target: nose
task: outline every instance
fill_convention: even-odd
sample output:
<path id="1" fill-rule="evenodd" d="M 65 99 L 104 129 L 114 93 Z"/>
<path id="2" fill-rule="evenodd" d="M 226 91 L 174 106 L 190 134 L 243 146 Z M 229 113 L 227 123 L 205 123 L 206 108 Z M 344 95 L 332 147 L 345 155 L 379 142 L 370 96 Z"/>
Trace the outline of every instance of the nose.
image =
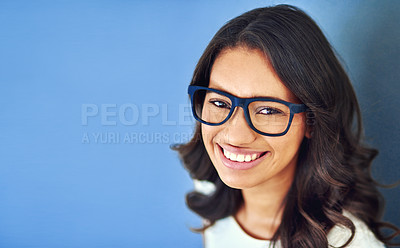
<path id="1" fill-rule="evenodd" d="M 253 142 L 256 138 L 258 134 L 250 127 L 245 118 L 244 112 L 241 107 L 236 107 L 233 114 L 227 122 L 223 124 L 225 126 L 224 130 L 224 134 L 227 140 L 225 141 L 232 145 L 237 146 L 244 146 Z"/>

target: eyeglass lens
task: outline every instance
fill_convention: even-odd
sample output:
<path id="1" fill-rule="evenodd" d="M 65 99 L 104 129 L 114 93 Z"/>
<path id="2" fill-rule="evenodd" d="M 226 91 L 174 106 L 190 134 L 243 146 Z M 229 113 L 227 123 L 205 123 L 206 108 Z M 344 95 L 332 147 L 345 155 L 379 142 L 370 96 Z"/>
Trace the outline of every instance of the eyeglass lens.
<path id="1" fill-rule="evenodd" d="M 247 109 L 251 122 L 256 129 L 262 132 L 272 134 L 278 134 L 284 132 L 288 125 L 290 117 L 290 108 L 284 104 L 272 101 L 254 101 L 249 104 Z M 199 89 L 193 95 L 193 100 L 196 116 L 206 123 L 217 124 L 221 123 L 227 118 L 231 111 L 232 105 L 231 99 L 214 91 Z"/>

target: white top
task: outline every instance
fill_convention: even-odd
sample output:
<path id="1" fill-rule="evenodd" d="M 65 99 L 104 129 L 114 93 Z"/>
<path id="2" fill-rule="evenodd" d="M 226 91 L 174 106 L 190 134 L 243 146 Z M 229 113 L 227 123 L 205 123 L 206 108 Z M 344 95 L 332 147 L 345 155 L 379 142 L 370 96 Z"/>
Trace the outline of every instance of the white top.
<path id="1" fill-rule="evenodd" d="M 205 248 L 266 248 L 270 246 L 271 241 L 257 239 L 250 236 L 244 231 L 232 216 L 231 216 L 218 220 L 214 225 L 206 229 L 204 233 L 204 238 Z M 355 235 L 351 243 L 345 248 L 384 248 L 383 243 L 379 241 L 365 223 L 360 220 L 347 211 L 343 211 L 343 215 L 349 218 L 355 226 Z M 340 247 L 347 242 L 351 235 L 351 230 L 344 227 L 336 225 L 330 231 L 327 236 L 329 245 L 336 247 Z M 207 181 L 194 180 L 195 190 L 204 194 L 211 194 L 215 189 L 215 185 Z M 279 240 L 276 244 L 276 248 L 282 248 Z"/>
<path id="2" fill-rule="evenodd" d="M 223 219 L 219 220 L 205 231 L 204 236 L 205 248 L 268 248 L 271 242 L 254 238 L 248 235 L 240 226 L 232 216 L 230 216 Z M 352 221 L 356 228 L 355 235 L 351 243 L 345 248 L 383 248 L 385 247 L 374 235 L 369 229 L 366 224 L 348 212 L 344 211 L 344 215 Z M 328 234 L 328 243 L 336 247 L 342 246 L 348 239 L 351 235 L 351 231 L 343 226 L 334 226 Z M 276 244 L 276 248 L 282 248 L 279 240 Z"/>

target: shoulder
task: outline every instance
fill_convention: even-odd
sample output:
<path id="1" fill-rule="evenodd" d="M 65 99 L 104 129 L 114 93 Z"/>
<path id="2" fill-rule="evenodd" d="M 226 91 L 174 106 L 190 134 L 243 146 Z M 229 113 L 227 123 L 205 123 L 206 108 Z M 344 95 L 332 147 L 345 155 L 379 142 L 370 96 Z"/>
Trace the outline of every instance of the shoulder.
<path id="1" fill-rule="evenodd" d="M 368 227 L 366 224 L 350 213 L 344 210 L 343 215 L 347 217 L 352 221 L 355 226 L 355 235 L 351 243 L 345 247 L 350 248 L 364 247 L 375 248 L 383 248 L 385 247 L 382 242 L 377 239 L 372 231 Z M 337 246 L 341 246 L 349 239 L 351 235 L 351 231 L 349 229 L 342 226 L 336 225 L 332 229 L 328 234 L 327 238 L 330 245 Z"/>

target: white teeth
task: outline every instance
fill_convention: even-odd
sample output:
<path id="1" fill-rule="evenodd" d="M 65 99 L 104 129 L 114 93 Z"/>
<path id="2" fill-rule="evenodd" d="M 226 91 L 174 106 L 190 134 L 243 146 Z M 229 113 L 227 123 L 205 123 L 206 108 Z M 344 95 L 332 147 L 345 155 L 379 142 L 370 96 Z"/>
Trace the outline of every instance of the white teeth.
<path id="1" fill-rule="evenodd" d="M 229 158 L 230 156 L 230 152 L 226 150 L 224 150 L 224 153 L 225 157 Z"/>
<path id="2" fill-rule="evenodd" d="M 256 154 L 249 155 L 248 153 L 247 155 L 241 154 L 236 154 L 228 151 L 224 149 L 223 150 L 224 156 L 229 159 L 233 161 L 242 162 L 249 162 L 258 159 L 259 156 Z"/>

